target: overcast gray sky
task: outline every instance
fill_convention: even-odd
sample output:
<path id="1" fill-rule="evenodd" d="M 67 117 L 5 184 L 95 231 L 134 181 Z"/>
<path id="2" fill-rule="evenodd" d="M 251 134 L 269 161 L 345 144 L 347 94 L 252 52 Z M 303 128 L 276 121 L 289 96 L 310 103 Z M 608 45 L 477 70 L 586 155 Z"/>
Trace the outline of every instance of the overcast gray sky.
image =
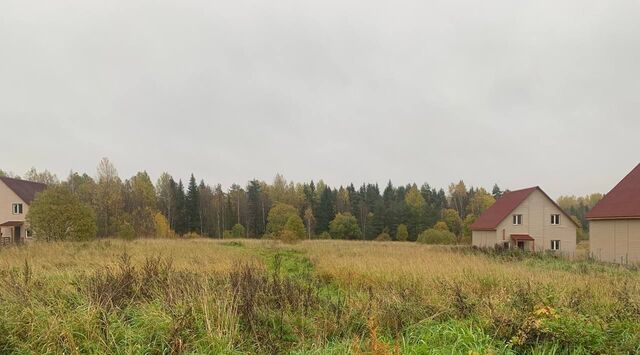
<path id="1" fill-rule="evenodd" d="M 634 0 L 516 1 L 377 1 L 367 0 L 189 1 L 1 0 L 0 5 L 0 111 L 1 131 L 0 168 L 21 174 L 32 166 L 64 176 L 72 169 L 93 174 L 100 157 L 109 156 L 124 178 L 146 169 L 154 179 L 164 170 L 184 179 L 191 172 L 211 183 L 242 183 L 254 178 L 270 181 L 278 171 L 290 180 L 305 181 L 322 178 L 331 185 L 366 182 L 427 182 L 440 188 L 462 178 L 469 185 L 490 187 L 495 183 L 513 189 L 539 184 L 553 196 L 607 191 L 640 161 L 640 2 Z"/>

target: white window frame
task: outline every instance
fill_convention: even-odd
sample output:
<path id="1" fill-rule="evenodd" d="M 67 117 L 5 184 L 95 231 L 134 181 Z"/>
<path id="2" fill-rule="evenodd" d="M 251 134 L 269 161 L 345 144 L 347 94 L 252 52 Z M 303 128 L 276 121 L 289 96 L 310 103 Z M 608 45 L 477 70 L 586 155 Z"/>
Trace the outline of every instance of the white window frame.
<path id="1" fill-rule="evenodd" d="M 514 214 L 512 218 L 513 225 L 522 225 L 523 223 L 523 215 L 521 214 Z"/>
<path id="2" fill-rule="evenodd" d="M 19 215 L 23 214 L 24 208 L 22 203 L 13 203 L 12 206 L 12 214 L 15 215 Z"/>
<path id="3" fill-rule="evenodd" d="M 559 240 L 551 240 L 551 248 L 549 248 L 553 251 L 557 251 L 560 250 L 561 241 Z"/>
<path id="4" fill-rule="evenodd" d="M 551 214 L 551 225 L 560 225 L 560 223 L 561 219 L 560 214 Z"/>

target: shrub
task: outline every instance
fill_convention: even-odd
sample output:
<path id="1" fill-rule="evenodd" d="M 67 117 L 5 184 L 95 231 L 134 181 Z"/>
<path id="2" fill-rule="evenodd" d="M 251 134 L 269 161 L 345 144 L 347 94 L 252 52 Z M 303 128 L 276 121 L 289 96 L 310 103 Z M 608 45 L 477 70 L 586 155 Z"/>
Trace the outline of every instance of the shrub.
<path id="1" fill-rule="evenodd" d="M 389 234 L 385 232 L 383 232 L 377 236 L 375 240 L 378 241 L 391 241 L 391 238 Z"/>
<path id="2" fill-rule="evenodd" d="M 326 232 L 322 232 L 318 237 L 318 239 L 332 239 L 331 235 L 329 234 L 331 233 L 329 233 L 325 231 Z"/>
<path id="3" fill-rule="evenodd" d="M 266 234 L 262 235 L 262 239 L 274 240 L 278 238 L 277 237 L 275 234 L 271 233 L 264 233 Z"/>
<path id="4" fill-rule="evenodd" d="M 122 239 L 129 240 L 133 240 L 135 237 L 135 231 L 133 227 L 130 223 L 126 222 L 122 222 L 119 227 L 118 232 L 118 237 Z"/>
<path id="5" fill-rule="evenodd" d="M 329 232 L 332 238 L 337 239 L 360 239 L 362 235 L 357 219 L 349 213 L 341 214 L 343 213 L 338 213 L 334 219 L 330 224 L 330 228 Z"/>
<path id="6" fill-rule="evenodd" d="M 455 244 L 456 239 L 454 234 L 448 231 L 444 231 L 433 229 L 428 229 L 421 233 L 418 237 L 417 241 L 421 243 L 430 244 L 446 245 Z"/>
<path id="7" fill-rule="evenodd" d="M 449 227 L 447 225 L 444 221 L 439 221 L 434 225 L 433 229 L 440 231 L 449 231 Z"/>
<path id="8" fill-rule="evenodd" d="M 230 239 L 234 238 L 233 235 L 232 231 L 230 230 L 224 230 L 223 233 L 223 239 Z"/>
<path id="9" fill-rule="evenodd" d="M 195 232 L 189 232 L 185 234 L 181 237 L 188 239 L 192 239 L 201 238 L 201 237 L 202 236 Z"/>
<path id="10" fill-rule="evenodd" d="M 293 243 L 299 240 L 300 239 L 296 233 L 292 231 L 288 230 L 283 230 L 279 235 L 278 239 L 283 242 L 286 243 Z"/>
<path id="11" fill-rule="evenodd" d="M 405 224 L 401 224 L 397 226 L 396 235 L 396 240 L 401 241 L 406 241 L 408 238 L 408 229 L 406 225 Z"/>
<path id="12" fill-rule="evenodd" d="M 246 233 L 245 227 L 241 224 L 237 223 L 239 224 L 234 225 L 231 231 L 232 237 L 235 238 L 241 238 L 245 237 Z"/>

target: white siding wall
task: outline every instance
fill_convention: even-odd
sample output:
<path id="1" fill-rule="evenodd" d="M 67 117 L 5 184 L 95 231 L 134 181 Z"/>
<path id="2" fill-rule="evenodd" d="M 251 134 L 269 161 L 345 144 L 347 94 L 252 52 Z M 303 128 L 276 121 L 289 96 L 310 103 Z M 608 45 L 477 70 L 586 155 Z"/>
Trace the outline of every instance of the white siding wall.
<path id="1" fill-rule="evenodd" d="M 601 221 L 590 221 L 590 252 L 592 256 L 602 261 L 622 263 L 640 263 L 640 220 L 605 220 Z"/>
<path id="2" fill-rule="evenodd" d="M 494 247 L 498 240 L 496 236 L 496 231 L 472 231 L 472 245 L 479 247 Z"/>

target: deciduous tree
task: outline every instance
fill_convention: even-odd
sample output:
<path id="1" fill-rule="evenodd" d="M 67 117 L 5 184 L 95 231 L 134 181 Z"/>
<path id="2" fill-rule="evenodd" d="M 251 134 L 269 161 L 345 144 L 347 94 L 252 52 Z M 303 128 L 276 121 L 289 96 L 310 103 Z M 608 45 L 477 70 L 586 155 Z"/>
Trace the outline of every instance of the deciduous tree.
<path id="1" fill-rule="evenodd" d="M 333 239 L 362 239 L 362 233 L 358 225 L 358 222 L 355 217 L 348 213 L 344 214 L 340 213 L 335 216 L 334 220 L 330 223 L 330 227 L 329 232 Z"/>
<path id="2" fill-rule="evenodd" d="M 294 216 L 298 216 L 298 212 L 296 208 L 290 205 L 283 203 L 276 203 L 271 209 L 268 214 L 267 225 L 267 231 L 276 235 L 278 235 L 284 228 L 286 224 L 290 217 Z"/>
<path id="3" fill-rule="evenodd" d="M 457 211 L 453 209 L 444 209 L 442 215 L 442 219 L 447 225 L 450 231 L 456 235 L 456 236 L 460 236 L 462 231 L 463 221 Z"/>
<path id="4" fill-rule="evenodd" d="M 59 184 L 59 180 L 57 176 L 45 169 L 44 171 L 39 172 L 33 167 L 24 174 L 24 179 L 30 181 L 41 183 L 45 184 L 50 186 Z"/>
<path id="5" fill-rule="evenodd" d="M 32 203 L 28 214 L 27 219 L 35 236 L 40 240 L 51 241 L 60 241 L 65 240 L 78 241 L 89 240 L 95 238 L 97 229 L 95 215 L 90 207 L 84 205 L 67 189 L 63 187 L 54 186 L 38 194 Z"/>
<path id="6" fill-rule="evenodd" d="M 305 228 L 302 220 L 297 214 L 289 216 L 284 226 L 283 231 L 289 232 L 296 236 L 297 239 L 303 239 L 305 236 Z"/>
<path id="7" fill-rule="evenodd" d="M 397 226 L 396 235 L 396 240 L 401 241 L 407 241 L 409 235 L 407 226 L 404 224 L 400 224 Z"/>
<path id="8" fill-rule="evenodd" d="M 104 237 L 116 234 L 119 226 L 119 218 L 124 208 L 123 188 L 122 183 L 113 164 L 107 158 L 103 158 L 100 162 L 97 169 L 96 204 L 96 208 L 98 224 L 98 235 Z"/>
<path id="9" fill-rule="evenodd" d="M 473 214 L 477 216 L 481 215 L 484 211 L 490 207 L 495 203 L 496 199 L 483 188 L 479 188 L 481 189 L 476 190 L 467 207 L 467 214 Z"/>

